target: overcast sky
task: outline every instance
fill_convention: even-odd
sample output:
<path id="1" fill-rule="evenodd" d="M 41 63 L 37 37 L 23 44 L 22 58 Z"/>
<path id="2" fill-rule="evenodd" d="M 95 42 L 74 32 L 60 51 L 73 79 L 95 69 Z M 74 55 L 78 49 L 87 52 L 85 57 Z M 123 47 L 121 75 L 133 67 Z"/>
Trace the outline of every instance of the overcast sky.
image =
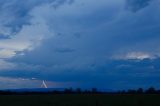
<path id="1" fill-rule="evenodd" d="M 100 89 L 124 89 L 141 87 L 146 88 L 152 86 L 160 88 L 159 81 L 160 83 L 160 31 L 160 0 L 25 0 L 0 0 L 0 85 L 0 89 L 17 88 L 36 88 L 41 86 L 42 80 L 45 80 L 49 87 L 78 87 L 87 88 L 96 87 Z"/>

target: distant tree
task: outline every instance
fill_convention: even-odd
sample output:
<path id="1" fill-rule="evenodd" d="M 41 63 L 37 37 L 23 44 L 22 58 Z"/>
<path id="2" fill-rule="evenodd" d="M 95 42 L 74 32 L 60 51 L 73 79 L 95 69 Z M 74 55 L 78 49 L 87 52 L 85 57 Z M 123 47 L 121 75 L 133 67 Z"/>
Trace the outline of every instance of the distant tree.
<path id="1" fill-rule="evenodd" d="M 82 93 L 90 94 L 92 92 L 90 90 L 86 90 Z"/>
<path id="2" fill-rule="evenodd" d="M 141 88 L 139 88 L 137 91 L 138 94 L 141 94 L 145 91 Z"/>
<path id="3" fill-rule="evenodd" d="M 81 88 L 77 88 L 76 91 L 76 93 L 82 93 L 82 92 Z"/>
<path id="4" fill-rule="evenodd" d="M 154 87 L 150 87 L 147 91 L 146 89 L 146 93 L 152 94 L 157 92 Z"/>
<path id="5" fill-rule="evenodd" d="M 92 88 L 92 93 L 97 93 L 98 92 L 97 88 Z"/>
<path id="6" fill-rule="evenodd" d="M 136 90 L 134 90 L 130 89 L 130 91 L 129 89 L 127 93 L 131 94 L 135 94 L 136 92 Z"/>
<path id="7" fill-rule="evenodd" d="M 123 90 L 119 92 L 122 94 L 125 94 L 126 92 L 127 91 Z"/>
<path id="8" fill-rule="evenodd" d="M 71 88 L 66 88 L 64 91 L 64 93 L 73 93 L 73 89 Z"/>
<path id="9" fill-rule="evenodd" d="M 160 94 L 160 90 L 157 90 L 157 93 Z"/>

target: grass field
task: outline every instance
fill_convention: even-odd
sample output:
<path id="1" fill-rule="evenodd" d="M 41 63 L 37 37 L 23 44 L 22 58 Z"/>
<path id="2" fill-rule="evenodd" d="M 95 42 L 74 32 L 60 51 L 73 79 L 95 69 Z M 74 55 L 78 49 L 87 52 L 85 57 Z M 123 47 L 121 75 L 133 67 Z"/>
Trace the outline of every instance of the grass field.
<path id="1" fill-rule="evenodd" d="M 99 94 L 95 95 L 83 94 L 58 94 L 56 95 L 1 95 L 0 98 L 0 106 L 160 106 L 160 95 L 152 94 L 154 95 L 128 95 L 130 94 L 124 95 L 105 95 Z"/>

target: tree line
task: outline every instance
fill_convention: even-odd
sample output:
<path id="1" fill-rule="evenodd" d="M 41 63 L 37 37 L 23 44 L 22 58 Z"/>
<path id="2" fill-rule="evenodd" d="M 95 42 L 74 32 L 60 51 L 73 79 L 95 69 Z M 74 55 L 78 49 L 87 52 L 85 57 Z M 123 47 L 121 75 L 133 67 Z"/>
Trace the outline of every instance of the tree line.
<path id="1" fill-rule="evenodd" d="M 67 88 L 62 91 L 55 90 L 46 92 L 36 91 L 32 91 L 34 92 L 30 91 L 18 92 L 14 91 L 6 90 L 8 91 L 0 90 L 0 95 L 13 95 L 18 94 L 22 95 L 20 94 L 24 95 L 37 94 L 160 94 L 160 90 L 157 90 L 153 87 L 151 87 L 145 90 L 142 88 L 137 89 L 135 90 L 136 89 L 123 90 L 111 92 L 103 91 L 103 92 L 96 89 L 98 88 L 93 88 L 89 90 L 83 90 L 80 88 L 75 89 L 71 88 Z"/>

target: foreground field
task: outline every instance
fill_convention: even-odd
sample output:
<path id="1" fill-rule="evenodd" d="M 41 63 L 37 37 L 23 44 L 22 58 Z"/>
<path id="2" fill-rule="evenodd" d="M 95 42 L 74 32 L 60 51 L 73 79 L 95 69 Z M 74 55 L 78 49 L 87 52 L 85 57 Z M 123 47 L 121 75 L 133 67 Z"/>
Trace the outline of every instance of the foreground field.
<path id="1" fill-rule="evenodd" d="M 1 95 L 0 98 L 0 106 L 160 106 L 160 95 L 128 95 L 104 95 L 96 94 L 98 95 L 80 94 L 62 94 L 60 95 Z"/>

